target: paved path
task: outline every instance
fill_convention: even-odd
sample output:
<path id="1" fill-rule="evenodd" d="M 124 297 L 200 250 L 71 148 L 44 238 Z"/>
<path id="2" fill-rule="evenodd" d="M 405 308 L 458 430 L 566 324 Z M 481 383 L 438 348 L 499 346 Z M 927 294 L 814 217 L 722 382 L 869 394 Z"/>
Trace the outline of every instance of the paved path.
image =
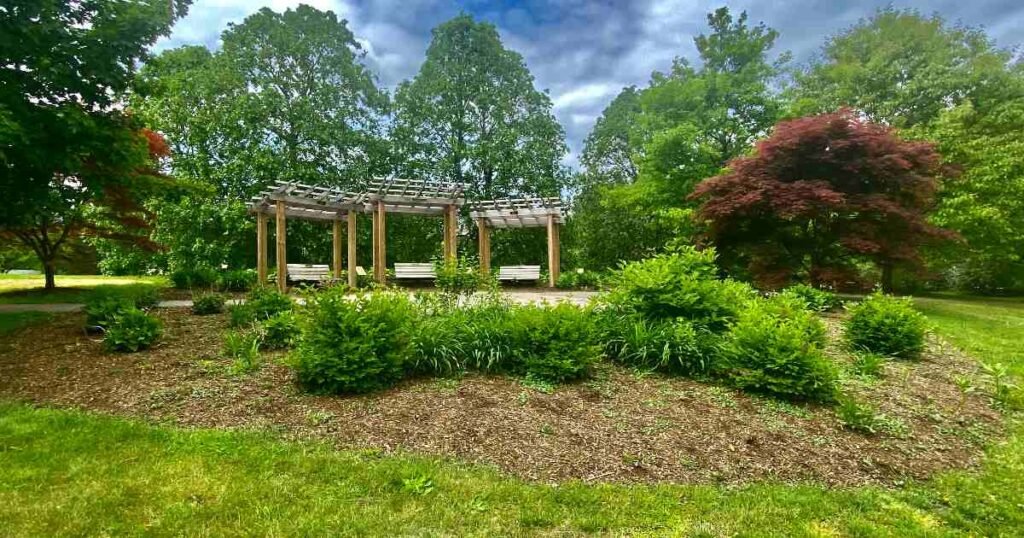
<path id="1" fill-rule="evenodd" d="M 598 294 L 596 292 L 574 291 L 517 291 L 513 290 L 504 293 L 513 301 L 522 304 L 542 302 L 555 302 L 566 300 L 579 305 L 585 305 Z M 38 303 L 34 304 L 0 304 L 0 313 L 21 312 L 46 312 L 53 313 L 76 312 L 84 309 L 84 304 L 78 303 Z M 157 306 L 161 308 L 187 308 L 192 306 L 192 300 L 167 300 L 159 302 Z M 231 303 L 238 301 L 227 301 Z"/>

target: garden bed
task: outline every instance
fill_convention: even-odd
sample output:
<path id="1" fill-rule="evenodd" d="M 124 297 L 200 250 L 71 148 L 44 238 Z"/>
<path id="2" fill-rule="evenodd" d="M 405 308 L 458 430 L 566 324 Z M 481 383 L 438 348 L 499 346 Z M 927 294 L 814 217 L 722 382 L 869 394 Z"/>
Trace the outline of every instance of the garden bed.
<path id="1" fill-rule="evenodd" d="M 227 315 L 193 316 L 185 309 L 159 309 L 165 328 L 164 339 L 151 350 L 130 354 L 105 354 L 98 339 L 82 333 L 82 314 L 61 314 L 49 323 L 30 327 L 0 339 L 0 397 L 130 416 L 179 425 L 267 430 L 291 438 L 322 438 L 341 446 L 387 451 L 411 451 L 494 465 L 513 475 L 536 481 L 697 482 L 741 483 L 758 480 L 809 481 L 833 485 L 888 484 L 927 477 L 942 469 L 973 466 L 986 439 L 999 429 L 999 416 L 980 392 L 968 395 L 961 407 L 961 392 L 953 380 L 957 375 L 975 375 L 974 362 L 938 340 L 930 339 L 922 361 L 887 362 L 881 379 L 846 378 L 845 389 L 877 407 L 895 427 L 872 436 L 844 429 L 831 407 L 789 404 L 687 379 L 640 373 L 604 363 L 593 379 L 543 392 L 507 376 L 467 375 L 461 378 L 409 380 L 391 389 L 364 396 L 335 397 L 306 395 L 294 385 L 292 372 L 280 363 L 283 353 L 264 354 L 268 362 L 253 375 L 231 375 L 230 361 L 221 356 L 221 332 L 227 329 Z M 851 360 L 842 350 L 831 346 L 827 352 L 839 362 Z M 825 319 L 831 332 L 838 330 L 835 316 Z"/>

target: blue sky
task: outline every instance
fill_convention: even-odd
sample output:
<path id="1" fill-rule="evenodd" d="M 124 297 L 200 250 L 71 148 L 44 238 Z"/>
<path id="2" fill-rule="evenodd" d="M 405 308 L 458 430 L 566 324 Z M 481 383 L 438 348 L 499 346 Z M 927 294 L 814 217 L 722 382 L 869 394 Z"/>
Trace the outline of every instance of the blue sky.
<path id="1" fill-rule="evenodd" d="M 881 0 L 746 0 L 729 2 L 697 0 L 648 0 L 634 1 L 594 0 L 525 0 L 502 2 L 435 0 L 294 0 L 195 0 L 187 17 L 177 23 L 171 36 L 158 42 L 157 50 L 188 44 L 204 44 L 211 48 L 219 47 L 219 35 L 229 22 L 238 22 L 265 5 L 279 12 L 300 3 L 335 12 L 345 19 L 367 52 L 366 61 L 384 87 L 393 88 L 398 82 L 415 74 L 422 62 L 432 27 L 464 11 L 497 25 L 505 45 L 522 54 L 537 81 L 537 87 L 549 91 L 555 106 L 555 113 L 565 129 L 572 154 L 566 160 L 571 163 L 600 112 L 624 85 L 645 85 L 652 71 L 668 69 L 674 56 L 696 57 L 692 38 L 705 30 L 705 14 L 725 4 L 736 12 L 746 10 L 752 22 L 762 21 L 781 32 L 775 52 L 791 51 L 797 64 L 811 60 L 826 38 L 886 5 L 915 8 L 926 14 L 939 13 L 949 21 L 983 27 L 1001 47 L 1013 48 L 1024 42 L 1024 0 L 927 0 L 892 2 Z"/>

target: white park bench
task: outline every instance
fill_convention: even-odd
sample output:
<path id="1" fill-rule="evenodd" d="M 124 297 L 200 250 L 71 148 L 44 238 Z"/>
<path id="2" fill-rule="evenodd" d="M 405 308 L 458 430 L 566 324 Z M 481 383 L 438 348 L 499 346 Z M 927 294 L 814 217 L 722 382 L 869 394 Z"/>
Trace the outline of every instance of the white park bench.
<path id="1" fill-rule="evenodd" d="M 328 265 L 324 264 L 287 264 L 287 277 L 289 281 L 296 282 L 320 282 L 332 280 L 331 271 Z"/>
<path id="2" fill-rule="evenodd" d="M 498 281 L 504 281 L 521 282 L 538 281 L 540 278 L 540 265 L 518 265 L 516 266 L 500 266 L 498 274 Z"/>
<path id="3" fill-rule="evenodd" d="M 436 278 L 434 268 L 432 263 L 395 263 L 395 279 L 425 279 L 432 280 Z"/>

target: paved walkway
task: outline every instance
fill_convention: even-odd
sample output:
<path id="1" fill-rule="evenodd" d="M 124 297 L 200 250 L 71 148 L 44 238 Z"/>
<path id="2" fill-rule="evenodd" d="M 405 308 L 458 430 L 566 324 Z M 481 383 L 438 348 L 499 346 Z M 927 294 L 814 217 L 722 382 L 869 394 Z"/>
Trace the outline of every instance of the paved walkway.
<path id="1" fill-rule="evenodd" d="M 522 304 L 545 302 L 556 302 L 564 300 L 580 305 L 585 305 L 598 294 L 596 292 L 576 291 L 540 291 L 536 290 L 524 291 L 511 290 L 504 293 L 513 301 Z M 0 313 L 21 312 L 47 312 L 52 313 L 75 312 L 84 309 L 84 304 L 78 303 L 36 303 L 32 304 L 0 304 Z M 161 308 L 186 308 L 192 306 L 192 300 L 167 300 L 159 302 L 157 306 Z M 227 301 L 231 303 L 237 301 Z"/>

